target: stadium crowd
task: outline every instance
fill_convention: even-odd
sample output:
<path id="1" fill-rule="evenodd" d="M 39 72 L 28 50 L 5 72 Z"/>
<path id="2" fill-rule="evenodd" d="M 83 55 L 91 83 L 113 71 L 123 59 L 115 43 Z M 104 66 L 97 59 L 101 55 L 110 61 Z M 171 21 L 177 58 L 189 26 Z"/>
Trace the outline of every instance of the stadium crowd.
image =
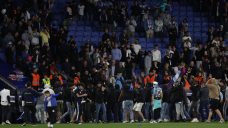
<path id="1" fill-rule="evenodd" d="M 193 122 L 219 120 L 222 124 L 227 118 L 228 97 L 227 76 L 228 67 L 227 54 L 227 47 L 223 46 L 227 31 L 227 15 L 224 19 L 220 26 L 211 27 L 208 31 L 208 38 L 207 42 L 195 42 L 188 31 L 188 23 L 187 18 L 180 23 L 176 22 L 175 17 L 172 17 L 170 13 L 172 7 L 169 1 L 164 0 L 159 6 L 148 7 L 139 0 L 135 0 L 131 8 L 131 14 L 127 7 L 127 3 L 120 0 L 88 0 L 78 3 L 73 1 L 67 4 L 66 9 L 66 20 L 99 21 L 101 29 L 105 31 L 98 46 L 89 41 L 84 43 L 86 44 L 79 49 L 73 35 L 67 40 L 67 29 L 66 25 L 61 25 L 57 30 L 53 28 L 51 23 L 52 15 L 51 11 L 54 1 L 50 0 L 43 2 L 36 3 L 36 0 L 22 7 L 14 5 L 10 0 L 2 7 L 0 20 L 1 28 L 0 34 L 1 40 L 1 47 L 5 49 L 7 63 L 16 68 L 21 70 L 30 78 L 22 94 L 22 98 L 17 102 L 17 98 L 7 98 L 3 99 L 6 93 L 1 91 L 1 98 L 5 103 L 1 102 L 2 110 L 12 110 L 7 114 L 2 112 L 2 124 L 16 122 L 11 118 L 13 113 L 18 110 L 18 105 L 23 108 L 24 115 L 23 116 L 24 124 L 31 122 L 32 124 L 50 122 L 49 127 L 53 127 L 53 125 L 57 120 L 57 123 L 75 122 L 79 124 L 90 122 L 121 122 L 125 123 L 139 121 L 154 123 L 160 122 L 177 121 L 189 121 Z M 153 49 L 146 51 L 142 48 L 139 41 L 136 37 L 136 33 L 145 33 L 145 38 L 160 38 L 162 43 L 165 36 L 169 37 L 169 45 L 167 46 L 165 55 L 161 54 L 160 44 L 155 45 Z M 124 27 L 123 33 L 118 38 L 115 33 L 117 26 Z M 181 48 L 177 47 L 179 42 L 182 43 Z M 135 38 L 133 42 L 129 42 L 131 38 Z M 218 115 L 212 117 L 213 112 Z"/>

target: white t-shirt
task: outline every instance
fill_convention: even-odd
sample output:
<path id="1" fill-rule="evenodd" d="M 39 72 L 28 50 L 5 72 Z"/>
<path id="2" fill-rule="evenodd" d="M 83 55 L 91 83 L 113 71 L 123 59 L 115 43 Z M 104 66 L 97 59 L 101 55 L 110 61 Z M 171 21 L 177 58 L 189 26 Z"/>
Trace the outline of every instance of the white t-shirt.
<path id="1" fill-rule="evenodd" d="M 139 44 L 134 44 L 133 47 L 136 54 L 138 55 L 138 54 L 141 49 L 141 45 Z"/>
<path id="2" fill-rule="evenodd" d="M 6 106 L 10 104 L 9 103 L 7 99 L 8 96 L 10 96 L 10 90 L 6 89 L 2 89 L 4 90 L 0 91 L 1 100 L 1 104 L 2 106 Z"/>
<path id="3" fill-rule="evenodd" d="M 152 51 L 153 61 L 161 62 L 161 52 L 158 50 L 154 50 Z"/>
<path id="4" fill-rule="evenodd" d="M 78 5 L 78 11 L 79 15 L 84 16 L 84 12 L 85 6 L 83 5 Z"/>

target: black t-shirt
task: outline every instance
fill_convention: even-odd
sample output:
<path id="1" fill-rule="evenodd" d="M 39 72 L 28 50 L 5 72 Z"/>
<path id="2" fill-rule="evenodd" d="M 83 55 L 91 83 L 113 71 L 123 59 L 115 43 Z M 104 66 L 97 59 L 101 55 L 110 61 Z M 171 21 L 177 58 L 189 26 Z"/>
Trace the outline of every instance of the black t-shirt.
<path id="1" fill-rule="evenodd" d="M 95 102 L 98 103 L 104 103 L 105 99 L 104 101 L 105 97 L 105 91 L 102 91 L 101 88 L 97 88 L 95 94 Z"/>
<path id="2" fill-rule="evenodd" d="M 134 98 L 134 93 L 133 89 L 130 88 L 130 86 L 123 86 L 123 90 L 122 88 L 123 94 L 123 100 L 133 100 Z"/>
<path id="3" fill-rule="evenodd" d="M 135 102 L 137 102 L 144 103 L 145 101 L 145 96 L 142 89 L 137 89 L 134 91 L 135 95 L 134 98 L 135 96 Z"/>

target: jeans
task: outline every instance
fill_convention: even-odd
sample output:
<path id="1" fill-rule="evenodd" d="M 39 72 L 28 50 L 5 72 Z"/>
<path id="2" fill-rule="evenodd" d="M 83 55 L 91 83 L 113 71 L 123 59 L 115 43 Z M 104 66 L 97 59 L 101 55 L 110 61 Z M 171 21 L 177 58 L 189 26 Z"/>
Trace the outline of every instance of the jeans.
<path id="1" fill-rule="evenodd" d="M 101 108 L 102 110 L 102 115 L 103 121 L 107 121 L 106 116 L 106 107 L 104 103 L 96 103 L 96 122 L 100 121 L 99 120 L 99 115 Z"/>
<path id="2" fill-rule="evenodd" d="M 72 108 L 71 110 L 72 106 L 70 101 L 69 103 L 67 100 L 66 104 L 67 110 L 60 118 L 60 120 L 62 120 L 68 115 L 70 115 L 71 117 L 72 113 Z"/>
<path id="3" fill-rule="evenodd" d="M 44 109 L 44 105 L 42 104 L 37 104 L 36 107 L 36 115 L 37 121 L 40 121 L 43 125 L 46 121 L 45 122 L 45 117 L 44 114 L 45 116 Z"/>
<path id="4" fill-rule="evenodd" d="M 208 108 L 209 102 L 210 101 L 200 101 L 200 105 L 199 110 L 201 117 L 203 121 L 207 120 L 209 111 L 209 106 Z"/>
<path id="5" fill-rule="evenodd" d="M 163 120 L 165 119 L 169 120 L 170 119 L 169 114 L 169 104 L 167 102 L 163 102 L 162 104 L 161 111 L 161 119 Z"/>
<path id="6" fill-rule="evenodd" d="M 180 120 L 180 116 L 183 118 L 181 119 L 186 119 L 186 117 L 184 113 L 184 109 L 183 102 L 177 102 L 179 103 L 175 103 L 176 113 L 176 120 Z"/>
<path id="7" fill-rule="evenodd" d="M 123 120 L 126 121 L 127 121 L 127 116 L 129 112 L 130 114 L 130 120 L 134 120 L 133 105 L 133 101 L 131 100 L 125 100 L 124 102 L 123 100 L 122 106 L 123 104 L 122 108 L 123 106 Z"/>
<path id="8" fill-rule="evenodd" d="M 226 102 L 224 102 L 223 108 L 223 112 L 225 120 L 227 120 L 228 119 L 227 115 L 228 103 Z"/>
<path id="9" fill-rule="evenodd" d="M 198 116 L 199 110 L 198 112 L 199 108 L 199 101 L 193 101 L 191 102 L 190 113 L 193 117 L 194 118 L 196 118 Z"/>
<path id="10" fill-rule="evenodd" d="M 154 117 L 153 119 L 154 116 L 153 111 L 152 107 L 153 109 L 153 104 L 150 102 L 146 102 L 144 105 L 144 111 L 145 117 L 147 120 L 152 119 L 153 121 Z"/>

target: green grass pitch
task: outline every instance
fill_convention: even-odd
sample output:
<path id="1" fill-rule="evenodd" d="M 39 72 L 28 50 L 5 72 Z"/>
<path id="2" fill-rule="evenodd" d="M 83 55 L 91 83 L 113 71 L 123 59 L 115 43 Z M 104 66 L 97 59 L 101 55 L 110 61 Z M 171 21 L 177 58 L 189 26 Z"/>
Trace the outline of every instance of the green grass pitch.
<path id="1" fill-rule="evenodd" d="M 221 124 L 217 122 L 212 122 L 214 123 L 161 123 L 155 124 L 145 123 L 141 123 L 125 124 L 119 123 L 113 124 L 115 123 L 99 124 L 84 124 L 80 125 L 74 124 L 56 124 L 55 123 L 54 128 L 228 128 L 228 123 L 225 123 Z M 43 125 L 37 124 L 36 126 L 32 126 L 28 124 L 28 125 L 22 127 L 20 124 L 15 124 L 11 125 L 3 125 L 5 126 L 0 125 L 0 128 L 36 128 L 47 128 L 47 125 Z"/>

